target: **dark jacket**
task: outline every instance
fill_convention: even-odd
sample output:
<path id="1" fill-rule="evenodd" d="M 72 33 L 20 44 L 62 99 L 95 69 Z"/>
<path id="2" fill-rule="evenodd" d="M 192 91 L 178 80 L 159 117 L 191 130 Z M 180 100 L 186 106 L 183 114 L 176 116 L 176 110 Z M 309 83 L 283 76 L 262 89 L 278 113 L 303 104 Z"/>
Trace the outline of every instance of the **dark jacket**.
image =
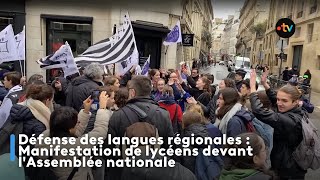
<path id="1" fill-rule="evenodd" d="M 282 73 L 282 80 L 285 81 L 289 81 L 290 77 L 289 79 L 289 70 L 284 70 Z"/>
<path id="2" fill-rule="evenodd" d="M 250 99 L 252 107 L 252 111 L 256 118 L 269 125 L 274 128 L 274 132 L 273 141 L 274 145 L 271 154 L 271 161 L 272 167 L 278 175 L 282 178 L 303 178 L 307 171 L 301 169 L 292 157 L 292 153 L 301 142 L 303 137 L 302 136 L 302 130 L 301 119 L 304 113 L 304 111 L 299 107 L 293 109 L 289 111 L 284 113 L 280 113 L 269 110 L 262 108 L 262 104 L 259 98 L 257 93 L 253 93 L 250 95 Z M 275 105 L 277 100 L 276 99 L 276 93 L 269 88 L 266 92 L 271 102 Z"/>
<path id="3" fill-rule="evenodd" d="M 300 74 L 298 70 L 291 69 L 288 74 L 289 76 L 289 80 L 294 76 L 292 75 L 296 75 L 299 76 Z"/>
<path id="4" fill-rule="evenodd" d="M 191 125 L 184 129 L 183 130 L 181 134 L 181 137 L 191 137 L 191 134 L 194 134 L 194 137 L 203 137 L 201 138 L 209 137 L 208 131 L 206 126 L 202 124 L 191 124 Z M 195 173 L 196 157 L 194 156 L 179 156 L 181 157 L 177 157 L 178 162 L 180 162 L 183 166 L 187 168 L 194 173 Z M 197 149 L 203 148 L 207 148 L 207 146 L 205 145 L 193 145 L 187 148 L 190 148 L 188 149 L 199 148 Z"/>
<path id="5" fill-rule="evenodd" d="M 11 109 L 9 118 L 12 118 L 12 120 L 17 121 L 23 121 L 23 134 L 25 134 L 29 137 L 33 136 L 31 135 L 35 133 L 35 137 L 39 136 L 42 132 L 46 130 L 46 128 L 44 124 L 43 123 L 36 119 L 28 107 L 17 104 L 14 104 Z"/>
<path id="6" fill-rule="evenodd" d="M 195 77 L 189 76 L 187 77 L 187 81 L 189 85 L 193 88 L 196 88 L 196 82 L 198 81 L 199 77 L 199 75 Z"/>
<path id="7" fill-rule="evenodd" d="M 59 92 L 55 87 L 56 80 L 53 81 L 51 85 L 55 90 L 54 101 L 56 103 L 62 106 L 65 106 L 66 104 L 66 91 L 68 87 L 68 82 L 65 78 L 61 77 L 59 77 L 59 80 L 61 84 L 62 88 L 61 92 L 60 90 Z"/>
<path id="8" fill-rule="evenodd" d="M 247 132 L 246 123 L 248 123 L 252 121 L 254 117 L 253 115 L 244 109 L 244 107 L 242 107 L 242 109 L 235 114 L 229 121 L 227 127 L 227 136 L 230 137 L 234 137 L 240 134 L 245 133 Z"/>
<path id="9" fill-rule="evenodd" d="M 168 148 L 168 143 L 167 141 L 168 137 L 172 137 L 174 135 L 172 125 L 170 119 L 169 114 L 166 110 L 162 108 L 154 101 L 150 98 L 142 97 L 138 97 L 130 100 L 126 104 L 133 104 L 137 106 L 146 113 L 149 117 L 147 121 L 154 125 L 158 130 L 160 137 L 163 137 L 164 141 L 163 148 Z M 123 137 L 125 133 L 126 128 L 132 124 L 139 121 L 139 120 L 129 115 L 124 112 L 123 108 L 114 112 L 110 119 L 109 124 L 108 133 L 113 137 Z M 121 178 L 122 168 L 107 168 L 107 179 L 117 180 Z M 155 113 L 149 114 L 151 109 L 156 109 Z M 123 157 L 107 157 L 117 159 L 121 158 Z M 111 144 L 109 148 L 113 148 L 115 146 Z"/>
<path id="10" fill-rule="evenodd" d="M 6 96 L 8 92 L 5 88 L 4 86 L 0 86 L 0 101 L 3 101 L 4 97 Z"/>
<path id="11" fill-rule="evenodd" d="M 205 106 L 207 106 L 209 102 L 211 99 L 211 95 L 209 93 L 202 91 L 204 90 L 200 90 L 197 88 L 190 88 L 184 83 L 181 84 L 181 85 L 183 89 L 187 92 L 192 96 L 196 99 L 195 100 L 199 101 L 200 102 Z"/>
<path id="12" fill-rule="evenodd" d="M 92 80 L 86 76 L 81 76 L 76 78 L 68 85 L 67 91 L 66 106 L 72 107 L 79 112 L 84 100 L 88 98 L 94 90 L 98 88 L 100 86 L 102 86 L 102 83 L 98 82 L 96 82 Z"/>

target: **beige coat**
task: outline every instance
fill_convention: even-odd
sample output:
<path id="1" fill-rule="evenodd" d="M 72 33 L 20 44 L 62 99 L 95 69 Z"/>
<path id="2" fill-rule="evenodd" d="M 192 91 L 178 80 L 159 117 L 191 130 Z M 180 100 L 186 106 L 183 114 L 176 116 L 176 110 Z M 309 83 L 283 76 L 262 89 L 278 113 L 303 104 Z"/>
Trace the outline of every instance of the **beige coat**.
<path id="1" fill-rule="evenodd" d="M 94 125 L 94 129 L 90 132 L 88 133 L 88 137 L 94 137 L 98 138 L 99 137 L 103 137 L 104 140 L 107 136 L 109 120 L 112 114 L 111 110 L 106 110 L 100 109 L 97 111 L 96 120 Z M 90 145 L 82 145 L 80 142 L 80 138 L 82 137 L 88 122 L 91 115 L 91 113 L 89 114 L 84 113 L 82 109 L 78 115 L 78 123 L 75 128 L 76 133 L 75 133 L 77 137 L 75 145 L 61 145 L 61 148 L 77 148 L 75 147 L 80 146 L 83 148 L 91 148 L 95 145 L 88 144 Z M 80 180 L 86 180 L 90 177 L 91 180 L 93 180 L 92 169 L 88 167 L 80 167 L 74 176 L 73 179 Z M 59 178 L 59 180 L 66 180 L 71 173 L 73 169 L 72 167 L 68 168 L 62 167 L 55 167 L 57 168 L 52 168 L 54 172 Z M 52 160 L 53 159 L 58 159 L 56 160 L 65 159 L 73 159 L 73 157 L 69 156 L 53 156 Z M 43 131 L 44 137 L 49 137 L 50 132 L 47 129 L 44 133 Z M 46 148 L 45 145 L 38 145 L 38 147 L 41 147 Z M 76 158 L 82 161 L 82 157 L 78 157 Z M 48 157 L 42 157 L 40 158 L 47 159 L 49 158 Z M 87 157 L 88 161 L 89 157 Z"/>

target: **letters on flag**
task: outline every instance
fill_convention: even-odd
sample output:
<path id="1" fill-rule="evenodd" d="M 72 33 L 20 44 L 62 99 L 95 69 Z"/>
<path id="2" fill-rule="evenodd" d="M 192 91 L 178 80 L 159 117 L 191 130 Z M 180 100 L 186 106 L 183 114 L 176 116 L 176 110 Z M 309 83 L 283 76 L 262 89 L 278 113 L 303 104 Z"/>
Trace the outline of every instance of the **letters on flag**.
<path id="1" fill-rule="evenodd" d="M 12 26 L 10 23 L 5 29 L 0 32 L 0 63 L 6 62 L 9 61 L 14 61 L 19 59 L 17 55 L 16 42 L 15 43 L 14 33 L 12 27 Z"/>
<path id="2" fill-rule="evenodd" d="M 148 72 L 150 68 L 150 54 L 148 58 L 146 61 L 143 66 L 141 74 L 142 75 L 148 76 Z"/>
<path id="3" fill-rule="evenodd" d="M 66 41 L 65 45 L 62 45 L 55 53 L 43 58 L 39 59 L 37 62 L 40 66 L 41 68 L 46 69 L 62 68 L 64 72 L 64 75 L 65 77 L 76 73 L 79 73 L 77 66 L 74 61 L 74 58 L 69 44 Z"/>
<path id="4" fill-rule="evenodd" d="M 169 33 L 165 39 L 163 43 L 166 46 L 170 45 L 175 43 L 182 42 L 182 36 L 181 32 L 180 21 L 178 21 L 171 31 Z"/>
<path id="5" fill-rule="evenodd" d="M 18 59 L 21 60 L 25 60 L 25 27 L 24 25 L 23 31 L 16 35 L 15 34 L 16 47 L 18 55 Z"/>
<path id="6" fill-rule="evenodd" d="M 129 15 L 125 15 L 124 21 L 122 25 L 117 33 L 111 37 L 101 41 L 88 48 L 84 53 L 75 58 L 75 62 L 79 65 L 83 66 L 95 62 L 104 65 L 119 63 L 127 60 L 131 57 L 135 50 L 135 44 L 134 35 L 130 20 L 128 16 Z"/>

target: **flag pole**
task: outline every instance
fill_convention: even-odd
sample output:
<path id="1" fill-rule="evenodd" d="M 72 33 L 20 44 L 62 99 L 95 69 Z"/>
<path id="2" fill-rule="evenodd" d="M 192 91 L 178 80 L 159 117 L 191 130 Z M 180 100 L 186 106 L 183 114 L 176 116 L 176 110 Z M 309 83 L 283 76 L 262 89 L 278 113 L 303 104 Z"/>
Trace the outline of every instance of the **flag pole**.
<path id="1" fill-rule="evenodd" d="M 26 27 L 25 26 L 23 27 L 24 33 L 24 50 L 25 48 L 24 55 L 24 64 L 23 68 L 24 76 L 26 76 L 26 30 L 25 29 Z"/>
<path id="2" fill-rule="evenodd" d="M 117 28 L 116 24 L 114 24 L 113 30 L 113 34 L 114 36 L 117 32 Z M 113 74 L 112 72 L 113 76 L 115 75 L 115 71 L 116 63 L 114 63 L 113 66 Z M 120 14 L 121 14 L 121 13 L 120 12 Z"/>
<path id="3" fill-rule="evenodd" d="M 22 65 L 21 60 L 19 60 L 20 66 L 20 70 L 22 78 L 24 75 L 23 73 L 23 69 Z"/>

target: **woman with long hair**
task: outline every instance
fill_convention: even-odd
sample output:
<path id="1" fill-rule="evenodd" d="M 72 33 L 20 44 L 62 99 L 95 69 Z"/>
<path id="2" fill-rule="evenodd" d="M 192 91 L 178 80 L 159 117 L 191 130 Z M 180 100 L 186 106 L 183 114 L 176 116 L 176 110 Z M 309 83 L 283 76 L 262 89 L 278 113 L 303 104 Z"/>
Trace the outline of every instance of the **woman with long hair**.
<path id="1" fill-rule="evenodd" d="M 189 92 L 190 95 L 193 96 L 196 101 L 198 101 L 205 106 L 207 106 L 212 97 L 211 84 L 210 80 L 206 77 L 200 77 L 196 83 L 196 88 L 189 88 L 181 79 L 182 84 L 181 84 L 183 89 L 188 92 Z"/>
<path id="2" fill-rule="evenodd" d="M 293 158 L 293 153 L 301 142 L 303 138 L 303 135 L 301 122 L 306 113 L 299 105 L 301 93 L 296 86 L 286 85 L 279 89 L 277 92 L 271 89 L 267 82 L 267 77 L 270 70 L 266 69 L 261 78 L 261 82 L 265 89 L 270 101 L 275 109 L 275 111 L 269 109 L 263 108 L 261 101 L 255 88 L 251 85 L 251 92 L 250 99 L 252 111 L 256 118 L 274 128 L 273 147 L 271 154 L 271 166 L 279 177 L 283 179 L 304 179 L 305 175 L 307 171 L 302 169 Z M 256 71 L 252 69 L 250 82 L 253 86 L 256 80 Z"/>
<path id="3" fill-rule="evenodd" d="M 233 88 L 226 88 L 222 90 L 221 90 L 219 95 L 217 113 L 216 112 L 217 119 L 215 123 L 215 125 L 219 128 L 223 135 L 224 134 L 225 134 L 229 137 L 234 137 L 242 133 L 249 131 L 247 128 L 249 123 L 251 123 L 252 119 L 254 118 L 251 113 L 245 110 L 245 108 L 239 103 L 240 97 L 239 93 L 238 93 L 237 89 Z"/>
<path id="4" fill-rule="evenodd" d="M 163 92 L 165 85 L 165 80 L 163 79 L 159 79 L 156 84 L 156 90 L 154 91 L 152 91 L 152 95 L 153 101 L 154 99 L 157 103 L 159 101 L 163 93 Z"/>

